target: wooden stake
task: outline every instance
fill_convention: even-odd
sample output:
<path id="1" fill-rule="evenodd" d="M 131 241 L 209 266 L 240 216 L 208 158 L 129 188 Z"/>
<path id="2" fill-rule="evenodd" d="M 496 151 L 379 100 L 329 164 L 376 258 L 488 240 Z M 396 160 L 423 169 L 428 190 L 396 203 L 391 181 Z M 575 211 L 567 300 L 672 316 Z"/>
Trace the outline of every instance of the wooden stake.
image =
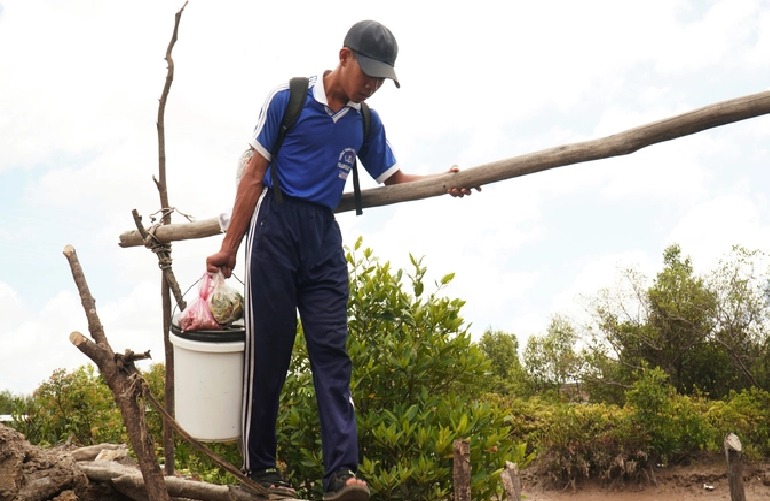
<path id="1" fill-rule="evenodd" d="M 518 463 L 506 462 L 506 467 L 502 474 L 502 479 L 507 501 L 521 501 L 521 482 L 519 472 Z"/>
<path id="2" fill-rule="evenodd" d="M 453 473 L 455 497 L 455 501 L 471 501 L 471 476 L 470 453 L 470 441 L 467 439 L 459 439 L 454 441 L 453 445 L 454 451 L 454 462 Z"/>
<path id="3" fill-rule="evenodd" d="M 724 442 L 724 446 L 727 464 L 727 472 L 731 501 L 746 501 L 743 483 L 741 456 L 742 447 L 738 436 L 732 433 L 728 433 L 725 437 Z"/>
<path id="4" fill-rule="evenodd" d="M 186 0 L 182 7 L 176 14 L 172 36 L 166 50 L 165 59 L 167 63 L 167 73 L 164 87 L 159 102 L 157 122 L 159 177 L 153 179 L 158 189 L 164 225 L 171 225 L 171 215 L 166 182 L 165 117 L 165 107 L 174 75 L 174 64 L 172 56 L 172 52 L 178 37 L 179 26 L 182 14 L 188 3 Z M 165 380 L 164 385 L 165 397 L 165 409 L 173 417 L 175 400 L 174 385 L 174 359 L 173 348 L 169 339 L 169 330 L 171 326 L 171 316 L 170 283 L 165 270 L 161 270 L 161 293 L 163 309 L 163 331 L 165 362 Z M 164 448 L 165 462 L 164 471 L 166 476 L 173 476 L 175 467 L 174 441 L 172 428 L 164 420 Z"/>
<path id="5" fill-rule="evenodd" d="M 713 104 L 671 117 L 598 139 L 568 144 L 491 163 L 410 183 L 363 190 L 361 194 L 363 207 L 368 208 L 444 195 L 449 188 L 485 185 L 558 167 L 629 154 L 648 146 L 738 121 L 770 113 L 770 90 Z M 175 241 L 213 236 L 221 233 L 218 218 L 213 218 L 182 225 L 171 225 L 158 229 L 157 236 L 161 242 Z M 130 231 L 120 234 L 119 243 L 120 247 L 131 247 L 143 244 L 138 232 Z M 336 212 L 346 212 L 354 209 L 353 193 L 345 193 Z"/>

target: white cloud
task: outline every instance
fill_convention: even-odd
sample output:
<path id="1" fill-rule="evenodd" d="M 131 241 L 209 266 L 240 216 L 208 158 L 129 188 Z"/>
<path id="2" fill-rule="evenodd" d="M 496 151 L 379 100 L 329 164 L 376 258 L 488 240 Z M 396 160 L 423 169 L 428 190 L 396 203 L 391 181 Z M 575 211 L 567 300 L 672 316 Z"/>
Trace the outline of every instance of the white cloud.
<path id="1" fill-rule="evenodd" d="M 394 31 L 401 47 L 398 70 L 403 89 L 386 85 L 371 102 L 382 114 L 404 170 L 423 173 L 445 171 L 452 162 L 466 167 L 513 155 L 612 133 L 704 104 L 703 99 L 734 97 L 765 81 L 770 11 L 763 2 L 735 0 L 708 3 L 661 0 L 635 4 L 614 1 L 505 3 L 491 0 L 449 7 L 437 1 L 335 4 L 319 9 L 315 1 L 261 3 L 226 0 L 217 3 L 191 2 L 184 14 L 174 56 L 177 69 L 166 112 L 166 143 L 170 204 L 201 219 L 213 216 L 232 204 L 235 163 L 267 91 L 290 76 L 332 68 L 347 25 L 364 18 L 380 19 Z M 167 68 L 163 56 L 180 0 L 141 0 L 127 4 L 89 0 L 8 0 L 0 16 L 0 46 L 14 50 L 0 50 L 0 152 L 0 194 L 5 195 L 0 218 L 0 250 L 14 258 L 2 277 L 0 312 L 15 312 L 0 334 L 17 351 L 1 361 L 4 387 L 26 392 L 58 366 L 78 366 L 86 360 L 67 340 L 68 331 L 86 327 L 73 285 L 34 271 L 64 265 L 60 252 L 64 243 L 47 237 L 54 229 L 76 238 L 108 335 L 117 349 L 149 350 L 161 357 L 159 274 L 155 257 L 144 249 L 118 249 L 117 234 L 132 228 L 131 208 L 147 216 L 159 208 L 158 195 L 150 176 L 157 171 L 156 112 Z M 696 258 L 721 252 L 722 240 L 767 247 L 766 201 L 757 193 L 747 194 L 723 185 L 714 161 L 749 164 L 762 156 L 769 121 L 764 117 L 716 134 L 696 136 L 645 149 L 631 156 L 569 167 L 494 185 L 466 200 L 435 199 L 339 216 L 346 244 L 363 235 L 376 254 L 406 268 L 409 252 L 426 258 L 430 281 L 452 271 L 458 275 L 446 294 L 468 300 L 464 313 L 476 330 L 491 326 L 519 333 L 541 331 L 548 322 L 542 315 L 574 307 L 574 293 L 595 290 L 622 259 L 657 261 L 663 242 L 634 241 L 610 255 L 602 247 L 602 222 L 578 217 L 587 243 L 568 241 L 551 229 L 559 225 L 549 209 L 571 195 L 588 199 L 600 210 L 612 212 L 627 200 L 674 205 L 685 215 L 680 223 L 639 218 L 640 224 L 659 226 Z M 184 290 L 201 275 L 205 256 L 219 249 L 219 237 L 174 245 L 175 272 Z M 574 265 L 545 285 L 547 265 L 538 255 L 560 248 Z M 511 307 L 538 288 L 562 292 L 533 306 L 539 313 L 523 313 Z M 42 283 L 33 298 L 24 293 L 30 283 Z M 578 120 L 589 106 L 605 110 Z M 23 278 L 8 278 L 20 268 L 32 270 Z M 46 357 L 31 355 L 42 343 Z M 580 215 L 583 203 L 566 209 Z M 291 36 L 286 37 L 286 19 L 291 19 Z M 243 276 L 242 252 L 237 273 Z"/>
<path id="2" fill-rule="evenodd" d="M 21 303 L 16 292 L 8 285 L 0 282 L 0 318 L 8 319 L 9 321 L 15 318 L 21 309 Z"/>
<path id="3" fill-rule="evenodd" d="M 767 60 L 770 59 L 770 13 L 766 12 L 762 12 L 755 20 L 755 26 L 752 35 L 756 36 L 756 43 L 750 50 L 745 52 L 744 57 L 748 64 L 755 68 L 763 67 Z"/>
<path id="4" fill-rule="evenodd" d="M 622 159 L 608 161 L 609 178 L 601 193 L 613 200 L 626 200 L 632 197 L 645 199 L 660 198 L 696 199 L 706 193 L 709 176 L 703 165 L 702 158 L 707 149 L 715 150 L 713 143 L 703 137 L 693 137 L 656 145 L 639 151 Z"/>
<path id="5" fill-rule="evenodd" d="M 512 318 L 506 326 L 502 327 L 502 331 L 516 334 L 519 345 L 519 353 L 522 354 L 526 346 L 527 340 L 530 336 L 540 335 L 545 332 L 548 320 L 541 315 L 537 313 L 530 312 L 518 317 Z"/>
<path id="6" fill-rule="evenodd" d="M 71 345 L 68 339 L 70 331 L 82 329 L 85 324 L 85 317 L 79 323 L 76 318 L 80 300 L 75 294 L 67 292 L 59 292 L 47 302 L 39 313 L 17 300 L 10 303 L 15 309 L 3 315 L 4 323 L 0 336 L 4 348 L 0 353 L 0 364 L 3 368 L 1 384 L 17 392 L 31 392 L 58 367 L 71 367 L 73 362 L 82 356 L 75 347 Z M 16 295 L 11 290 L 11 296 Z"/>
<path id="7" fill-rule="evenodd" d="M 613 289 L 619 287 L 624 269 L 633 269 L 648 277 L 653 277 L 659 268 L 646 252 L 639 249 L 635 249 L 624 252 L 602 255 L 585 264 L 581 270 L 576 274 L 573 281 L 563 290 L 555 295 L 552 302 L 552 313 L 565 314 L 580 326 L 590 322 L 589 305 L 587 300 L 597 295 L 601 289 Z"/>
<path id="8" fill-rule="evenodd" d="M 73 284 L 72 290 L 58 292 L 54 297 L 47 301 L 40 311 L 36 311 L 14 299 L 15 295 L 6 285 L 0 288 L 4 312 L 4 324 L 0 339 L 4 347 L 0 352 L 0 364 L 3 368 L 0 386 L 21 393 L 31 393 L 58 368 L 70 370 L 93 362 L 68 341 L 70 332 L 78 331 L 89 337 L 86 317 Z M 97 310 L 109 342 L 115 352 L 122 353 L 128 348 L 140 353 L 149 349 L 155 361 L 164 361 L 162 322 L 160 317 L 158 284 L 140 283 L 126 298 L 102 305 L 96 293 L 92 291 L 97 300 Z"/>
<path id="9" fill-rule="evenodd" d="M 745 28 L 754 23 L 759 7 L 759 2 L 751 0 L 724 0 L 714 4 L 702 19 L 682 25 L 677 23 L 668 23 L 663 33 L 657 32 L 654 37 L 657 41 L 661 50 L 657 64 L 657 68 L 665 72 L 677 73 L 714 66 L 718 63 L 733 63 L 727 59 L 731 51 L 747 42 L 752 33 Z"/>
<path id="10" fill-rule="evenodd" d="M 749 249 L 770 249 L 770 223 L 762 217 L 767 211 L 768 206 L 767 199 L 756 195 L 744 185 L 739 184 L 734 188 L 734 193 L 721 195 L 693 206 L 682 218 L 666 239 L 666 243 L 678 243 L 685 254 L 692 256 L 695 267 L 702 272 L 713 269 L 720 258 L 727 254 L 734 245 L 739 244 Z"/>

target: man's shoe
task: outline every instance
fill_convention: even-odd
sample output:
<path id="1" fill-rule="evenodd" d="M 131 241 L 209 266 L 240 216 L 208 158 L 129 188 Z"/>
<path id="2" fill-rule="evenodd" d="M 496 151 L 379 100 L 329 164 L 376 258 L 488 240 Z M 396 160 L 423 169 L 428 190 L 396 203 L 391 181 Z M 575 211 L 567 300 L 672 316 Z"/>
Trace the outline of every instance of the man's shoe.
<path id="1" fill-rule="evenodd" d="M 323 496 L 323 501 L 368 501 L 370 497 L 370 490 L 368 486 L 355 484 L 351 485 L 347 485 L 347 481 L 351 478 L 356 478 L 355 473 L 351 469 L 343 468 L 334 472 L 330 480 L 329 489 Z"/>
<path id="2" fill-rule="evenodd" d="M 276 468 L 269 468 L 254 471 L 247 475 L 249 479 L 253 480 L 263 487 L 266 488 L 272 497 L 290 498 L 295 499 L 297 494 L 289 482 L 283 477 L 280 474 Z"/>

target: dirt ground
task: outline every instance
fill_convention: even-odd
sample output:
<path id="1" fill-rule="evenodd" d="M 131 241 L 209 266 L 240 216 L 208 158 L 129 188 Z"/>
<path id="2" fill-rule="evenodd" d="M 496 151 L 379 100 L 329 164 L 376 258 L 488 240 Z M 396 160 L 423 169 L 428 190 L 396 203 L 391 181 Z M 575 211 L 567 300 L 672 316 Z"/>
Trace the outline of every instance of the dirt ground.
<path id="1" fill-rule="evenodd" d="M 529 501 L 564 501 L 569 500 L 584 501 L 596 499 L 610 501 L 658 501 L 691 500 L 730 500 L 730 496 L 725 464 L 715 464 L 680 467 L 660 468 L 655 470 L 656 484 L 644 482 L 618 482 L 611 484 L 595 481 L 577 482 L 574 489 L 570 485 L 566 490 L 555 489 L 542 480 L 530 475 L 524 475 L 522 479 L 523 498 Z M 744 466 L 744 489 L 747 501 L 770 500 L 770 463 Z M 704 486 L 714 487 L 712 491 Z"/>

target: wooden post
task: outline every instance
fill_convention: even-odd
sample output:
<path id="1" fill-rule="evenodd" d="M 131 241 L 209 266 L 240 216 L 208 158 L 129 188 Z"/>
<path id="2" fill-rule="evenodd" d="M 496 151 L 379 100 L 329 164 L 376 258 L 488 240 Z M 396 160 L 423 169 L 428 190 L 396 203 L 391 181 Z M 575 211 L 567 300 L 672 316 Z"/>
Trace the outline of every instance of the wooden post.
<path id="1" fill-rule="evenodd" d="M 454 460 L 453 475 L 454 481 L 455 501 L 471 501 L 471 478 L 470 455 L 470 441 L 467 439 L 459 439 L 454 441 L 453 445 L 454 451 Z"/>
<path id="2" fill-rule="evenodd" d="M 727 472 L 731 501 L 746 501 L 743 483 L 741 456 L 742 447 L 738 436 L 732 433 L 725 435 L 724 443 L 727 465 Z"/>
<path id="3" fill-rule="evenodd" d="M 163 307 L 163 330 L 165 365 L 164 392 L 164 406 L 166 411 L 169 415 L 174 416 L 175 400 L 174 373 L 174 356 L 173 347 L 170 341 L 169 334 L 172 318 L 172 307 L 170 297 L 168 284 L 165 274 L 161 274 L 161 295 Z M 173 430 L 169 424 L 164 420 L 163 434 L 164 454 L 164 474 L 167 476 L 174 476 L 175 470 L 175 447 Z"/>
<path id="4" fill-rule="evenodd" d="M 164 225 L 171 225 L 171 215 L 166 180 L 165 119 L 165 108 L 169 92 L 174 76 L 174 64 L 172 56 L 173 48 L 178 38 L 179 25 L 183 11 L 187 5 L 187 0 L 176 15 L 171 39 L 167 47 L 165 57 L 167 64 L 167 73 L 164 87 L 159 102 L 157 121 L 159 175 L 157 179 L 153 177 L 159 193 Z M 174 363 L 173 348 L 169 339 L 169 331 L 171 324 L 171 315 L 172 307 L 170 297 L 170 284 L 165 270 L 161 270 L 161 294 L 163 310 L 163 331 L 165 362 L 165 376 L 164 389 L 165 409 L 172 417 L 174 413 L 175 394 L 174 389 Z M 175 455 L 173 431 L 168 422 L 164 421 L 164 475 L 173 477 L 175 466 Z"/>
<path id="5" fill-rule="evenodd" d="M 518 465 L 518 463 L 506 462 L 506 467 L 502 474 L 502 480 L 505 492 L 507 501 L 521 501 L 521 484 Z"/>

